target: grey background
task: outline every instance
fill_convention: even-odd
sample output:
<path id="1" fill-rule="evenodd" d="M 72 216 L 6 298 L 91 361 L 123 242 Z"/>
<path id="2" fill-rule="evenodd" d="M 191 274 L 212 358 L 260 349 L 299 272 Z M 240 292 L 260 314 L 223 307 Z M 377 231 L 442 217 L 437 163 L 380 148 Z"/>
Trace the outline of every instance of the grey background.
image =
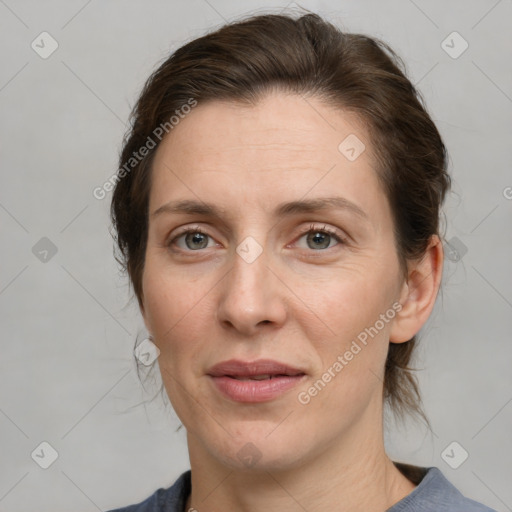
<path id="1" fill-rule="evenodd" d="M 144 391 L 138 379 L 132 353 L 136 335 L 144 336 L 143 323 L 134 302 L 126 307 L 130 289 L 113 261 L 108 215 L 110 194 L 100 202 L 91 192 L 115 172 L 118 152 L 130 109 L 147 75 L 172 49 L 216 26 L 252 11 L 279 12 L 288 3 L 225 0 L 151 1 L 58 1 L 0 0 L 0 156 L 1 162 L 0 219 L 2 242 L 0 273 L 1 349 L 0 362 L 0 511 L 99 511 L 140 501 L 161 486 L 169 486 L 188 465 L 184 429 L 176 432 L 180 422 L 159 397 L 149 400 L 158 388 L 158 379 Z M 405 58 L 412 79 L 420 88 L 449 149 L 454 188 L 446 203 L 446 237 L 463 258 L 445 263 L 443 291 L 423 333 L 417 363 L 426 408 L 434 433 L 412 422 L 401 427 L 390 424 L 386 439 L 389 454 L 396 460 L 440 468 L 462 492 L 501 511 L 512 511 L 512 398 L 511 355 L 512 299 L 511 160 L 512 70 L 510 66 L 512 4 L 510 0 L 440 1 L 324 1 L 303 1 L 299 4 L 323 15 L 350 31 L 359 31 L 383 38 Z M 45 440 L 59 453 L 49 469 L 42 469 L 30 455 Z M 455 470 L 440 455 L 454 440 L 469 453 L 468 459 Z M 45 60 L 30 46 L 46 30 L 60 46 Z M 456 30 L 470 46 L 457 59 L 447 54 L 446 44 L 460 52 L 462 39 L 445 38 Z M 58 252 L 35 255 L 51 240 Z M 451 459 L 457 459 L 462 452 L 456 446 Z"/>

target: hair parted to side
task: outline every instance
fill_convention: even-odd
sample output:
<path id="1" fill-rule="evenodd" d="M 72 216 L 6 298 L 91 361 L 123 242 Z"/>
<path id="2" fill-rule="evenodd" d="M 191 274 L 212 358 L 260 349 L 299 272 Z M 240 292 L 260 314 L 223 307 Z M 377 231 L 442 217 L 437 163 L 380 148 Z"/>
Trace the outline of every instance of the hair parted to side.
<path id="1" fill-rule="evenodd" d="M 146 142 L 157 127 L 169 122 L 170 118 L 192 99 L 200 104 L 206 101 L 223 100 L 254 104 L 266 93 L 275 90 L 316 97 L 331 105 L 356 113 L 368 129 L 372 148 L 378 162 L 377 175 L 387 196 L 393 216 L 397 252 L 404 279 L 407 275 L 407 263 L 424 255 L 432 235 L 438 234 L 441 206 L 451 183 L 447 170 L 447 153 L 439 132 L 425 109 L 420 95 L 406 76 L 401 59 L 383 42 L 361 34 L 345 33 L 316 14 L 307 14 L 297 18 L 285 15 L 268 14 L 255 16 L 226 25 L 179 48 L 149 77 L 131 114 L 131 127 L 124 139 L 119 162 L 120 170 Z M 111 202 L 111 219 L 116 233 L 114 237 L 120 252 L 115 257 L 129 277 L 140 307 L 143 301 L 142 282 L 148 230 L 148 212 L 152 161 L 158 146 L 158 142 L 129 172 L 119 173 Z M 416 336 L 404 343 L 390 343 L 385 369 L 384 398 L 396 416 L 403 419 L 406 412 L 415 414 L 429 423 L 421 407 L 421 399 L 415 375 L 409 365 L 417 341 Z"/>

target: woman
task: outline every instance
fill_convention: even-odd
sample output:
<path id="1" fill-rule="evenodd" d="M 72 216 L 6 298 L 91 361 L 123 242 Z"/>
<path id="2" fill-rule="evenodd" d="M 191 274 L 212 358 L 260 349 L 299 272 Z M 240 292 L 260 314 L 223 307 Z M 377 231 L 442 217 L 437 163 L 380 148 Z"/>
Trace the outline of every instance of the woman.
<path id="1" fill-rule="evenodd" d="M 418 333 L 433 309 L 442 276 L 443 251 L 439 233 L 439 211 L 450 184 L 443 141 L 394 53 L 384 44 L 362 35 L 346 34 L 310 13 L 298 19 L 275 15 L 258 16 L 223 27 L 180 48 L 150 77 L 134 110 L 132 128 L 125 141 L 111 208 L 121 254 L 119 260 L 127 269 L 147 328 L 159 352 L 158 362 L 167 394 L 186 430 L 191 466 L 169 489 L 160 489 L 141 503 L 117 511 L 244 511 L 293 510 L 487 511 L 491 510 L 462 496 L 435 467 L 423 468 L 392 461 L 385 452 L 383 438 L 383 406 L 386 401 L 400 417 L 408 411 L 423 416 L 416 382 L 408 367 Z"/>

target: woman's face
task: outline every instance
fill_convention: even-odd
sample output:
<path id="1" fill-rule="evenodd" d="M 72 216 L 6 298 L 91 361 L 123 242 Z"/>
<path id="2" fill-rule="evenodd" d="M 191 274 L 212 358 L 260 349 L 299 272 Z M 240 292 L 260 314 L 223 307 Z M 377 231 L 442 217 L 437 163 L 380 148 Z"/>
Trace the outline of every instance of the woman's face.
<path id="1" fill-rule="evenodd" d="M 378 181 L 368 135 L 354 115 L 334 109 L 317 99 L 274 92 L 253 107 L 223 102 L 200 103 L 164 139 L 155 156 L 152 178 L 148 242 L 143 279 L 143 315 L 148 328 L 160 350 L 159 363 L 165 387 L 175 411 L 187 429 L 191 449 L 196 456 L 209 457 L 231 467 L 287 468 L 350 440 L 380 436 L 384 365 L 403 286 L 395 247 L 391 211 L 386 197 Z"/>

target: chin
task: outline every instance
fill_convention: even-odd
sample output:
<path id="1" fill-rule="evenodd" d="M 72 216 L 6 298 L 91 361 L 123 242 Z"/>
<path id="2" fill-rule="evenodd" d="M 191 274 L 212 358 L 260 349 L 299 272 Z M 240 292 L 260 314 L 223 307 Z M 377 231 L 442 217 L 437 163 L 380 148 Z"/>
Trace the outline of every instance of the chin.
<path id="1" fill-rule="evenodd" d="M 307 458 L 306 456 L 308 449 L 303 439 L 293 439 L 288 432 L 283 431 L 280 436 L 273 433 L 269 436 L 270 429 L 266 428 L 256 433 L 253 428 L 250 434 L 241 434 L 236 437 L 219 440 L 209 440 L 204 443 L 212 447 L 209 451 L 220 463 L 229 468 L 237 471 L 264 472 L 285 471 L 296 467 Z"/>

